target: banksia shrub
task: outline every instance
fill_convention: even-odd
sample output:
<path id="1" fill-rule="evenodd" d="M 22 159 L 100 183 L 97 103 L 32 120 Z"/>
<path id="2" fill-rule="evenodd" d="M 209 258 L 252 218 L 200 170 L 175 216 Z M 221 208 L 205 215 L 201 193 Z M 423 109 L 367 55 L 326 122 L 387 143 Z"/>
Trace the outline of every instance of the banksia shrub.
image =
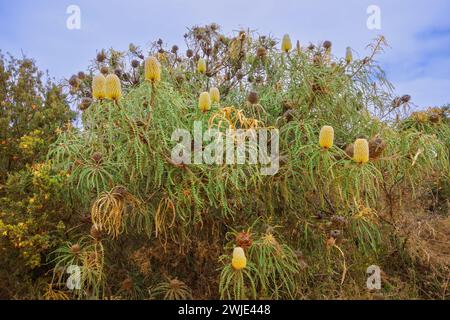
<path id="1" fill-rule="evenodd" d="M 247 261 L 243 248 L 239 247 L 236 247 L 233 252 L 232 265 L 235 270 L 241 270 L 245 268 L 247 264 Z"/>
<path id="2" fill-rule="evenodd" d="M 155 83 L 155 82 L 159 82 L 161 79 L 161 66 L 159 62 L 156 57 L 148 57 L 145 61 L 145 79 L 148 81 Z"/>
<path id="3" fill-rule="evenodd" d="M 287 53 L 288 52 L 292 49 L 292 45 L 291 40 L 288 34 L 287 34 L 283 36 L 281 48 L 282 51 Z"/>
<path id="4" fill-rule="evenodd" d="M 210 94 L 211 102 L 214 103 L 219 103 L 220 101 L 220 93 L 218 88 L 214 87 L 210 89 Z"/>
<path id="5" fill-rule="evenodd" d="M 197 71 L 202 74 L 205 74 L 207 70 L 206 61 L 202 58 L 201 57 L 198 61 L 197 66 Z"/>
<path id="6" fill-rule="evenodd" d="M 349 65 L 353 60 L 353 58 L 352 49 L 349 47 L 347 47 L 346 52 L 346 61 Z"/>
<path id="7" fill-rule="evenodd" d="M 106 79 L 103 74 L 98 74 L 93 78 L 92 83 L 92 96 L 96 99 L 100 100 L 105 98 L 106 96 Z"/>
<path id="8" fill-rule="evenodd" d="M 334 138 L 334 131 L 333 127 L 329 126 L 325 126 L 321 129 L 319 137 L 319 143 L 321 147 L 327 149 L 332 147 L 333 146 Z"/>
<path id="9" fill-rule="evenodd" d="M 199 101 L 198 105 L 200 110 L 203 112 L 205 112 L 211 109 L 211 98 L 209 93 L 208 92 L 204 92 L 200 94 Z"/>
<path id="10" fill-rule="evenodd" d="M 119 100 L 122 95 L 121 83 L 119 77 L 115 74 L 111 74 L 106 77 L 105 90 L 106 88 L 106 98 L 112 100 Z"/>
<path id="11" fill-rule="evenodd" d="M 367 140 L 365 139 L 357 139 L 354 144 L 354 153 L 353 157 L 354 161 L 360 164 L 368 163 L 369 159 L 369 145 Z"/>

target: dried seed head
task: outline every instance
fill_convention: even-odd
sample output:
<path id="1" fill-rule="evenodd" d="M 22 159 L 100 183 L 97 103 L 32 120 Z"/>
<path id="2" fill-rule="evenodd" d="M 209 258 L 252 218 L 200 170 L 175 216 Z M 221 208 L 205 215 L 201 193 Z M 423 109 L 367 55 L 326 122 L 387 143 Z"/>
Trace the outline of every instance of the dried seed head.
<path id="1" fill-rule="evenodd" d="M 73 75 L 69 80 L 69 84 L 73 87 L 77 87 L 79 84 L 79 80 L 77 76 L 75 75 Z"/>
<path id="2" fill-rule="evenodd" d="M 354 144 L 354 153 L 353 157 L 354 161 L 360 164 L 368 163 L 369 159 L 369 148 L 368 141 L 365 139 L 357 139 Z"/>
<path id="3" fill-rule="evenodd" d="M 263 58 L 266 57 L 267 53 L 267 52 L 266 48 L 262 47 L 259 47 L 256 52 L 256 56 L 259 58 Z"/>
<path id="4" fill-rule="evenodd" d="M 90 234 L 94 239 L 99 240 L 102 238 L 102 233 L 96 225 L 94 225 L 96 224 L 92 225 L 90 232 Z"/>
<path id="5" fill-rule="evenodd" d="M 145 79 L 148 81 L 155 83 L 155 82 L 159 82 L 161 79 L 161 66 L 159 62 L 156 57 L 148 57 L 145 61 Z"/>
<path id="6" fill-rule="evenodd" d="M 99 53 L 98 53 L 96 58 L 99 63 L 101 63 L 105 61 L 106 57 L 106 55 L 104 51 L 103 50 Z"/>
<path id="7" fill-rule="evenodd" d="M 323 46 L 326 50 L 327 50 L 331 49 L 332 45 L 332 42 L 327 40 L 328 41 L 324 41 Z"/>
<path id="8" fill-rule="evenodd" d="M 409 103 L 411 99 L 411 96 L 409 95 L 403 95 L 401 98 L 401 102 L 404 103 Z"/>
<path id="9" fill-rule="evenodd" d="M 131 291 L 133 288 L 134 284 L 132 279 L 130 278 L 128 278 L 124 280 L 121 285 L 122 289 L 126 291 Z"/>
<path id="10" fill-rule="evenodd" d="M 75 244 L 71 246 L 70 251 L 73 254 L 78 254 L 81 250 L 81 248 L 79 244 Z"/>
<path id="11" fill-rule="evenodd" d="M 198 61 L 197 66 L 197 72 L 202 73 L 200 74 L 205 74 L 207 70 L 207 68 L 206 61 L 202 58 L 201 57 Z"/>
<path id="12" fill-rule="evenodd" d="M 402 102 L 402 99 L 399 97 L 397 97 L 393 99 L 392 104 L 391 104 L 393 108 L 397 108 L 401 106 Z"/>
<path id="13" fill-rule="evenodd" d="M 86 77 L 85 73 L 81 71 L 79 72 L 78 73 L 78 77 L 80 80 L 84 80 Z"/>
<path id="14" fill-rule="evenodd" d="M 210 94 L 211 102 L 214 103 L 219 103 L 220 101 L 220 92 L 218 88 L 214 87 L 213 86 L 210 90 Z"/>
<path id="15" fill-rule="evenodd" d="M 194 53 L 193 54 L 193 50 L 189 49 L 186 51 L 186 55 L 189 59 L 190 58 L 192 57 Z"/>
<path id="16" fill-rule="evenodd" d="M 374 136 L 369 142 L 369 155 L 371 159 L 376 159 L 382 154 L 386 147 L 386 145 L 385 141 L 378 136 Z"/>
<path id="17" fill-rule="evenodd" d="M 98 164 L 102 162 L 103 157 L 102 153 L 98 152 L 94 152 L 92 156 L 91 157 L 91 158 L 94 162 Z"/>
<path id="18" fill-rule="evenodd" d="M 308 47 L 309 48 L 307 49 L 311 51 L 315 49 L 315 45 L 311 43 Z"/>
<path id="19" fill-rule="evenodd" d="M 125 197 L 126 196 L 128 192 L 126 188 L 123 186 L 118 186 L 113 189 L 113 193 L 116 194 L 121 197 Z"/>
<path id="20" fill-rule="evenodd" d="M 109 68 L 105 66 L 104 66 L 100 68 L 100 72 L 104 75 L 105 75 L 105 76 L 109 74 Z"/>
<path id="21" fill-rule="evenodd" d="M 353 158 L 354 150 L 354 144 L 352 143 L 353 144 L 348 144 L 345 149 L 345 153 L 349 156 L 347 157 Z"/>
<path id="22" fill-rule="evenodd" d="M 92 95 L 94 99 L 98 99 L 100 100 L 105 98 L 106 96 L 106 88 L 105 83 L 106 85 L 106 79 L 103 74 L 98 74 L 93 78 L 92 83 Z"/>
<path id="23" fill-rule="evenodd" d="M 247 264 L 247 260 L 243 248 L 239 247 L 236 247 L 233 252 L 232 263 L 233 268 L 236 270 L 241 270 L 245 268 Z"/>
<path id="24" fill-rule="evenodd" d="M 333 146 L 334 140 L 334 131 L 333 127 L 329 126 L 325 126 L 321 129 L 319 137 L 319 143 L 320 147 L 327 149 L 331 148 Z"/>
<path id="25" fill-rule="evenodd" d="M 163 43 L 163 40 L 162 39 L 158 39 L 157 43 L 160 47 Z"/>
<path id="26" fill-rule="evenodd" d="M 79 108 L 82 112 L 83 111 L 89 108 L 92 103 L 92 99 L 90 98 L 83 98 L 81 101 L 80 105 L 79 103 Z"/>
<path id="27" fill-rule="evenodd" d="M 177 83 L 181 84 L 184 80 L 184 75 L 181 73 L 177 73 L 176 77 L 175 78 L 177 82 Z"/>
<path id="28" fill-rule="evenodd" d="M 219 25 L 215 23 L 211 23 L 210 25 L 210 29 L 213 31 L 217 31 L 219 29 Z"/>
<path id="29" fill-rule="evenodd" d="M 177 45 L 173 45 L 171 51 L 172 53 L 176 54 L 178 52 L 179 48 Z"/>
<path id="30" fill-rule="evenodd" d="M 116 101 L 120 99 L 122 95 L 121 83 L 119 77 L 115 74 L 111 74 L 106 77 L 105 89 L 106 91 L 106 98 L 112 100 Z"/>
<path id="31" fill-rule="evenodd" d="M 132 60 L 131 64 L 133 68 L 138 68 L 140 65 L 139 61 L 134 59 L 135 60 Z"/>
<path id="32" fill-rule="evenodd" d="M 122 77 L 122 70 L 117 68 L 117 69 L 114 70 L 114 74 L 118 76 L 119 78 Z"/>
<path id="33" fill-rule="evenodd" d="M 250 248 L 252 246 L 253 242 L 251 234 L 246 232 L 241 232 L 236 235 L 236 243 L 238 247 L 246 248 Z"/>
<path id="34" fill-rule="evenodd" d="M 433 123 L 439 123 L 441 119 L 440 115 L 436 113 L 434 113 L 429 116 L 429 121 Z"/>
<path id="35" fill-rule="evenodd" d="M 341 225 L 345 225 L 347 222 L 346 218 L 342 216 L 332 216 L 331 220 L 334 224 Z"/>
<path id="36" fill-rule="evenodd" d="M 286 53 L 290 51 L 292 48 L 292 43 L 288 34 L 285 34 L 282 40 L 281 49 L 282 51 Z"/>
<path id="37" fill-rule="evenodd" d="M 209 111 L 211 108 L 211 100 L 210 95 L 208 92 L 204 92 L 200 94 L 199 99 L 198 105 L 199 109 L 203 112 Z"/>
<path id="38" fill-rule="evenodd" d="M 248 96 L 247 99 L 249 103 L 253 104 L 257 104 L 259 100 L 258 94 L 256 92 L 252 91 L 251 91 Z"/>

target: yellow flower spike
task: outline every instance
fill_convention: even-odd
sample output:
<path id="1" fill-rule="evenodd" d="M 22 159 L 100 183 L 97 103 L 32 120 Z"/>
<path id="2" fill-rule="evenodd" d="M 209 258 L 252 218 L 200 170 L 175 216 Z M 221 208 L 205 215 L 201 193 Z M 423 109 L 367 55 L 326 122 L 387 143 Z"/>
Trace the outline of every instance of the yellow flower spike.
<path id="1" fill-rule="evenodd" d="M 219 103 L 220 101 L 220 93 L 218 88 L 214 87 L 213 86 L 210 90 L 210 94 L 211 102 L 214 103 Z"/>
<path id="2" fill-rule="evenodd" d="M 200 94 L 199 101 L 198 106 L 199 104 L 199 109 L 203 112 L 205 112 L 211 109 L 211 100 L 210 95 L 208 92 L 204 92 Z"/>
<path id="3" fill-rule="evenodd" d="M 106 98 L 112 100 L 116 101 L 120 99 L 122 95 L 121 84 L 120 80 L 117 75 L 113 74 L 111 74 L 106 77 L 106 82 L 105 86 L 106 90 Z"/>
<path id="4" fill-rule="evenodd" d="M 349 47 L 347 47 L 346 52 L 346 61 L 349 65 L 353 60 L 353 58 L 352 49 Z"/>
<path id="5" fill-rule="evenodd" d="M 354 144 L 354 151 L 353 160 L 358 163 L 361 164 L 367 163 L 369 160 L 369 145 L 367 140 L 365 139 L 357 139 Z"/>
<path id="6" fill-rule="evenodd" d="M 292 45 L 291 40 L 288 34 L 285 34 L 282 40 L 281 50 L 286 53 L 290 51 L 292 49 Z"/>
<path id="7" fill-rule="evenodd" d="M 161 67 L 160 63 L 156 57 L 148 57 L 145 61 L 145 80 L 155 83 L 160 81 L 161 79 Z"/>
<path id="8" fill-rule="evenodd" d="M 197 71 L 202 74 L 205 74 L 207 70 L 207 68 L 206 61 L 202 58 L 201 57 L 198 61 L 197 66 Z"/>
<path id="9" fill-rule="evenodd" d="M 98 74 L 93 78 L 92 83 L 92 95 L 94 99 L 96 99 L 100 100 L 105 98 L 106 96 L 106 88 L 105 90 L 106 79 L 103 74 Z"/>
<path id="10" fill-rule="evenodd" d="M 247 264 L 247 261 L 243 248 L 239 247 L 236 247 L 233 252 L 232 265 L 235 270 L 241 270 L 245 268 Z"/>
<path id="11" fill-rule="evenodd" d="M 321 129 L 319 137 L 319 143 L 322 148 L 326 148 L 327 149 L 332 147 L 334 142 L 334 131 L 333 127 L 329 126 L 325 126 Z"/>

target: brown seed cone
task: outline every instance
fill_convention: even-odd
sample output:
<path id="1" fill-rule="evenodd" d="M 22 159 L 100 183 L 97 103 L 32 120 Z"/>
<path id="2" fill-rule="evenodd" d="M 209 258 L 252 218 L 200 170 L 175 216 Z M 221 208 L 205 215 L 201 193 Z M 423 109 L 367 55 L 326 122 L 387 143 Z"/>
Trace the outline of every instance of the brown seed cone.
<path id="1" fill-rule="evenodd" d="M 133 289 L 134 284 L 132 279 L 130 278 L 128 278 L 123 281 L 121 286 L 123 290 L 129 291 Z"/>
<path id="2" fill-rule="evenodd" d="M 102 62 L 106 59 L 106 55 L 103 51 L 97 54 L 97 61 L 101 63 Z"/>
<path id="3" fill-rule="evenodd" d="M 131 64 L 133 68 L 138 68 L 140 64 L 141 63 L 137 60 L 132 60 Z"/>
<path id="4" fill-rule="evenodd" d="M 323 47 L 326 49 L 330 49 L 332 45 L 331 41 L 327 41 L 329 40 L 325 41 L 323 44 Z"/>
<path id="5" fill-rule="evenodd" d="M 110 74 L 109 73 L 109 68 L 105 66 L 103 66 L 102 68 L 101 66 L 100 72 L 104 75 Z"/>
<path id="6" fill-rule="evenodd" d="M 102 238 L 102 232 L 95 226 L 97 225 L 92 225 L 90 232 L 90 234 L 94 239 L 99 240 Z"/>
<path id="7" fill-rule="evenodd" d="M 236 235 L 236 243 L 238 247 L 246 248 L 250 248 L 252 246 L 253 242 L 252 238 L 250 233 L 245 232 L 241 232 Z"/>
<path id="8" fill-rule="evenodd" d="M 92 156 L 91 159 L 98 164 L 101 163 L 102 159 L 103 159 L 103 155 L 99 152 L 95 152 Z"/>
<path id="9" fill-rule="evenodd" d="M 247 98 L 248 102 L 250 102 L 252 104 L 257 104 L 259 100 L 258 94 L 256 92 L 252 91 L 253 92 L 250 92 Z"/>
<path id="10" fill-rule="evenodd" d="M 81 248 L 79 244 L 75 244 L 71 246 L 70 251 L 73 254 L 78 254 L 81 250 Z"/>
<path id="11" fill-rule="evenodd" d="M 345 149 L 345 153 L 351 158 L 353 158 L 354 152 L 354 145 L 352 144 L 348 144 Z"/>
<path id="12" fill-rule="evenodd" d="M 440 115 L 435 113 L 431 114 L 429 117 L 429 121 L 433 123 L 439 123 L 440 121 Z"/>
<path id="13" fill-rule="evenodd" d="M 83 98 L 81 101 L 80 105 L 79 103 L 79 108 L 82 112 L 83 111 L 89 108 L 92 103 L 92 99 L 90 98 Z"/>
<path id="14" fill-rule="evenodd" d="M 371 159 L 375 159 L 379 158 L 381 154 L 382 154 L 386 147 L 386 144 L 384 140 L 377 136 L 374 136 L 369 142 L 369 154 Z"/>
<path id="15" fill-rule="evenodd" d="M 262 58 L 264 58 L 266 56 L 267 52 L 267 50 L 263 47 L 259 47 L 256 52 L 257 57 Z"/>

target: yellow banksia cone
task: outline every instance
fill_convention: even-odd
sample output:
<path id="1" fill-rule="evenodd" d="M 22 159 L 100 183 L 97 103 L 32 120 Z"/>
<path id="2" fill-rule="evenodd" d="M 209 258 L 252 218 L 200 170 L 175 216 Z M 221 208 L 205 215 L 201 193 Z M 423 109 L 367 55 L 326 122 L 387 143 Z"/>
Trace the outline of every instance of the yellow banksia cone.
<path id="1" fill-rule="evenodd" d="M 220 101 L 220 93 L 218 88 L 214 87 L 210 89 L 210 94 L 211 102 L 214 103 L 219 103 Z"/>
<path id="2" fill-rule="evenodd" d="M 106 90 L 105 86 L 106 82 L 106 78 L 102 74 L 98 74 L 93 78 L 92 83 L 92 95 L 94 99 L 96 99 L 100 100 L 105 98 L 106 96 Z"/>
<path id="3" fill-rule="evenodd" d="M 357 139 L 354 144 L 354 153 L 353 158 L 355 162 L 362 164 L 367 163 L 369 160 L 369 145 L 367 140 L 365 139 Z"/>
<path id="4" fill-rule="evenodd" d="M 319 137 L 319 143 L 322 148 L 326 148 L 327 149 L 332 147 L 334 142 L 334 131 L 333 127 L 329 126 L 325 126 L 321 129 Z"/>
<path id="5" fill-rule="evenodd" d="M 120 80 L 116 74 L 111 74 L 106 77 L 105 89 L 106 87 L 106 98 L 112 100 L 119 100 L 122 95 L 121 83 Z"/>
<path id="6" fill-rule="evenodd" d="M 353 60 L 353 58 L 352 49 L 349 47 L 347 47 L 346 52 L 346 61 L 349 65 Z"/>
<path id="7" fill-rule="evenodd" d="M 235 270 L 241 270 L 245 268 L 247 264 L 247 261 L 243 248 L 239 247 L 236 247 L 233 252 L 232 265 Z"/>
<path id="8" fill-rule="evenodd" d="M 200 94 L 199 101 L 199 109 L 203 112 L 205 112 L 211 109 L 211 100 L 210 95 L 208 92 L 204 92 Z"/>
<path id="9" fill-rule="evenodd" d="M 202 58 L 201 57 L 198 61 L 197 66 L 197 71 L 202 74 L 205 74 L 207 70 L 206 61 Z"/>
<path id="10" fill-rule="evenodd" d="M 288 34 L 284 35 L 284 36 L 282 40 L 282 44 L 281 47 L 282 51 L 287 53 L 288 52 L 292 49 L 292 45 L 291 40 Z"/>
<path id="11" fill-rule="evenodd" d="M 148 81 L 155 83 L 160 81 L 161 79 L 161 67 L 160 63 L 156 57 L 148 57 L 145 61 L 145 79 Z"/>

